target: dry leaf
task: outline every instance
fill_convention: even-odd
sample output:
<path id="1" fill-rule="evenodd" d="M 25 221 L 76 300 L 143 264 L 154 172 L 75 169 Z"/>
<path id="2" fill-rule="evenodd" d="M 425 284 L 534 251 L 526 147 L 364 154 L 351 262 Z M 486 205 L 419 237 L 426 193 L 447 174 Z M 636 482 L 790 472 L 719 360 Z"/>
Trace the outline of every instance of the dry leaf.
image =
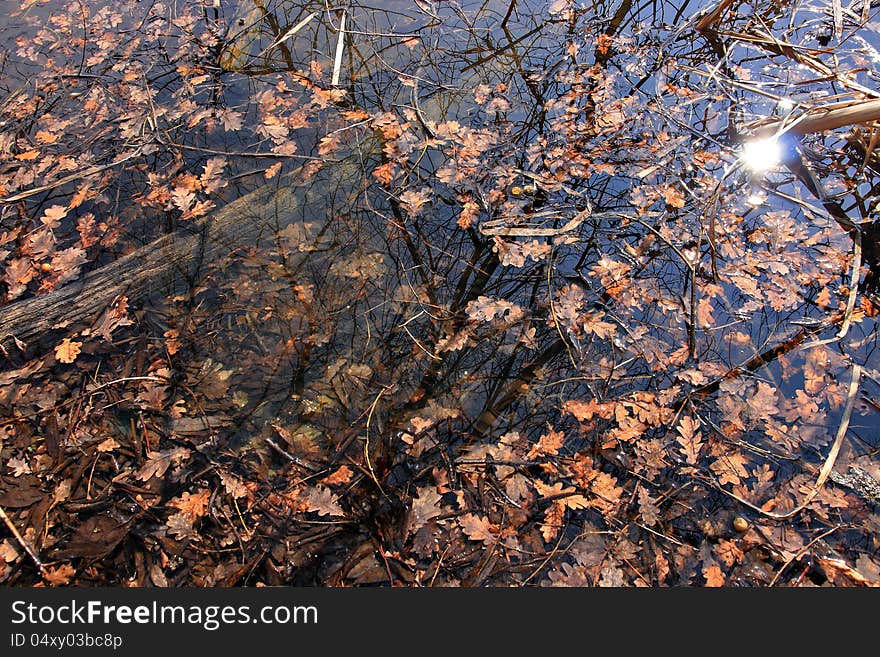
<path id="1" fill-rule="evenodd" d="M 458 518 L 458 522 L 462 530 L 469 539 L 475 541 L 481 541 L 487 545 L 493 544 L 498 540 L 493 532 L 493 525 L 487 518 L 478 516 L 472 513 L 462 515 Z"/>
<path id="2" fill-rule="evenodd" d="M 184 458 L 189 455 L 190 450 L 184 448 L 179 447 L 159 452 L 148 452 L 149 459 L 135 474 L 135 478 L 145 481 L 153 477 L 162 477 L 172 464 L 176 465 Z"/>
<path id="3" fill-rule="evenodd" d="M 171 499 L 167 504 L 181 510 L 179 511 L 190 519 L 191 524 L 206 514 L 211 496 L 211 491 L 207 489 L 203 489 L 193 494 L 185 491 L 181 497 Z"/>
<path id="4" fill-rule="evenodd" d="M 317 512 L 319 516 L 345 516 L 345 512 L 339 504 L 338 499 L 329 489 L 321 486 L 316 486 L 310 489 L 306 497 L 307 507 L 309 511 Z"/>
<path id="5" fill-rule="evenodd" d="M 70 564 L 63 564 L 55 568 L 48 567 L 44 569 L 43 577 L 46 582 L 52 586 L 60 586 L 67 585 L 75 574 L 75 570 Z"/>
<path id="6" fill-rule="evenodd" d="M 70 338 L 65 338 L 55 349 L 55 356 L 59 362 L 69 364 L 74 362 L 81 350 L 82 346 L 82 342 L 71 341 Z"/>
<path id="7" fill-rule="evenodd" d="M 440 504 L 441 496 L 433 486 L 426 486 L 418 489 L 418 497 L 413 500 L 412 507 L 409 514 L 407 523 L 408 533 L 412 533 L 420 529 L 431 517 L 441 514 Z"/>
<path id="8" fill-rule="evenodd" d="M 725 586 L 726 579 L 722 570 L 718 564 L 712 564 L 703 569 L 703 575 L 706 580 L 706 587 L 721 587 Z"/>
<path id="9" fill-rule="evenodd" d="M 96 448 L 98 452 L 106 453 L 114 450 L 120 447 L 120 443 L 118 443 L 115 439 L 111 437 L 106 439 L 98 444 Z"/>
<path id="10" fill-rule="evenodd" d="M 354 472 L 347 466 L 343 465 L 330 475 L 323 480 L 324 485 L 336 485 L 349 483 Z"/>
<path id="11" fill-rule="evenodd" d="M 228 494 L 237 499 L 247 496 L 249 491 L 243 482 L 238 478 L 224 471 L 220 471 L 219 475 L 221 482 Z"/>

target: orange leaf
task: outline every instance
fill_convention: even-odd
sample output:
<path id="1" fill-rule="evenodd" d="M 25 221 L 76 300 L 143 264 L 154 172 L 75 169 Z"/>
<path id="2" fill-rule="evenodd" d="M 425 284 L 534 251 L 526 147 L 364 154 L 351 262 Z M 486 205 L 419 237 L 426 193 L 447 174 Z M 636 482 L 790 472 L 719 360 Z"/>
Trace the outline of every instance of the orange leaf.
<path id="1" fill-rule="evenodd" d="M 43 574 L 44 581 L 53 586 L 60 586 L 67 585 L 75 574 L 75 569 L 68 564 L 63 564 L 56 568 L 47 567 Z"/>
<path id="2" fill-rule="evenodd" d="M 353 472 L 348 466 L 343 465 L 332 474 L 322 480 L 325 485 L 335 485 L 348 483 L 351 479 Z"/>
<path id="3" fill-rule="evenodd" d="M 706 580 L 706 587 L 721 587 L 725 586 L 725 576 L 719 565 L 715 564 L 711 564 L 711 565 L 703 569 L 703 575 Z"/>
<path id="4" fill-rule="evenodd" d="M 55 355 L 59 362 L 69 364 L 74 362 L 81 350 L 82 344 L 81 342 L 72 341 L 68 338 L 65 338 L 55 349 Z"/>
<path id="5" fill-rule="evenodd" d="M 203 489 L 194 494 L 187 492 L 183 493 L 182 497 L 172 499 L 168 505 L 178 508 L 192 523 L 206 514 L 211 495 L 211 491 L 207 489 Z"/>
<path id="6" fill-rule="evenodd" d="M 275 177 L 281 169 L 282 165 L 282 162 L 278 162 L 267 168 L 264 172 L 264 177 L 269 180 Z"/>
<path id="7" fill-rule="evenodd" d="M 531 460 L 540 455 L 556 455 L 562 447 L 565 439 L 565 433 L 551 430 L 546 434 L 541 436 L 537 444 L 533 446 L 527 456 L 527 459 Z"/>

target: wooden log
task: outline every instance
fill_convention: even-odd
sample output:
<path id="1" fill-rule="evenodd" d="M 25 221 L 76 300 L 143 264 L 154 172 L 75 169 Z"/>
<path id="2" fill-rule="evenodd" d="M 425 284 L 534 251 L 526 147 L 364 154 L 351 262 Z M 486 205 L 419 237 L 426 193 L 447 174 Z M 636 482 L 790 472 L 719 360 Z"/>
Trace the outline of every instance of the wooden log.
<path id="1" fill-rule="evenodd" d="M 134 302 L 160 290 L 165 290 L 175 277 L 192 278 L 206 264 L 264 236 L 271 237 L 287 224 L 319 214 L 323 216 L 332 205 L 334 195 L 351 188 L 350 179 L 359 170 L 350 164 L 333 163 L 309 174 L 310 165 L 306 165 L 274 182 L 232 201 L 203 221 L 183 226 L 176 232 L 164 236 L 107 265 L 88 273 L 80 279 L 47 294 L 14 302 L 0 309 L 0 344 L 11 349 L 17 340 L 28 345 L 52 331 L 93 319 L 122 294 Z"/>

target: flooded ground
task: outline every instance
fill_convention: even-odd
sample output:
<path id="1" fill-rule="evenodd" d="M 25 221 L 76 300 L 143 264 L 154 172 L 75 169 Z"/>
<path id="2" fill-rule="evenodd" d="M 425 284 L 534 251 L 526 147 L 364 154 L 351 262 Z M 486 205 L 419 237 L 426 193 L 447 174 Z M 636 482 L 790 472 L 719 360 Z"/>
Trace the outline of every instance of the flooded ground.
<path id="1" fill-rule="evenodd" d="M 236 586 L 257 584 L 463 586 L 845 585 L 879 581 L 880 389 L 876 132 L 877 10 L 854 4 L 838 15 L 821 3 L 729 6 L 716 16 L 710 3 L 419 2 L 340 5 L 283 2 L 155 3 L 5 3 L 0 62 L 0 252 L 3 259 L 0 504 L 18 533 L 2 534 L 0 579 L 10 585 Z"/>

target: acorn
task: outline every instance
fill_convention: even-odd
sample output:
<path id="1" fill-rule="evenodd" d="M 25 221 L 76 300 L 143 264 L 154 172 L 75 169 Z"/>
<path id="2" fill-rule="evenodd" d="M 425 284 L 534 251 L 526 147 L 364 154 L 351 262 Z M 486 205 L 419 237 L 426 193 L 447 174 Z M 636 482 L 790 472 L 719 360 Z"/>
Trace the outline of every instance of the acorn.
<path id="1" fill-rule="evenodd" d="M 522 196 L 523 192 L 522 188 L 518 186 L 515 186 L 510 189 L 510 194 L 515 197 L 517 197 Z"/>
<path id="2" fill-rule="evenodd" d="M 741 533 L 747 531 L 749 527 L 749 523 L 744 517 L 738 516 L 733 519 L 732 524 L 734 530 Z"/>
<path id="3" fill-rule="evenodd" d="M 52 271 L 52 265 L 49 263 L 45 262 L 41 264 L 40 263 L 40 268 L 41 272 L 46 273 L 48 273 Z"/>

